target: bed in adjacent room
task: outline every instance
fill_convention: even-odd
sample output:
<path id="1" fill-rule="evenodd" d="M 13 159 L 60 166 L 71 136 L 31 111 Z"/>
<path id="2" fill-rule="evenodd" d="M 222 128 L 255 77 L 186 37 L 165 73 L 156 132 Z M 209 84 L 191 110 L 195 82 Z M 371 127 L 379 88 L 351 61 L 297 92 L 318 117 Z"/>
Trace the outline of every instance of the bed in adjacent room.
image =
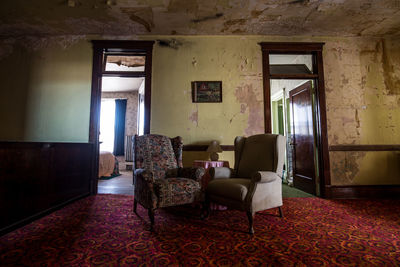
<path id="1" fill-rule="evenodd" d="M 110 152 L 106 151 L 100 151 L 99 156 L 99 171 L 98 175 L 99 179 L 110 179 L 112 178 L 120 175 L 119 170 L 118 161 L 116 157 Z"/>

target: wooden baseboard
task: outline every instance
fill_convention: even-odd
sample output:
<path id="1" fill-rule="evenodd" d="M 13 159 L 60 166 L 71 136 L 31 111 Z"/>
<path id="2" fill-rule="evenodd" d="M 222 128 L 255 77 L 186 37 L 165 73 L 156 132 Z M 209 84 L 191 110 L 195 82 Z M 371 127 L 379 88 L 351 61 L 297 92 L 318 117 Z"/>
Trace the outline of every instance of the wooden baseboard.
<path id="1" fill-rule="evenodd" d="M 400 198 L 400 185 L 329 185 L 325 187 L 325 197 L 329 199 L 361 199 L 388 198 L 392 199 L 395 198 Z"/>

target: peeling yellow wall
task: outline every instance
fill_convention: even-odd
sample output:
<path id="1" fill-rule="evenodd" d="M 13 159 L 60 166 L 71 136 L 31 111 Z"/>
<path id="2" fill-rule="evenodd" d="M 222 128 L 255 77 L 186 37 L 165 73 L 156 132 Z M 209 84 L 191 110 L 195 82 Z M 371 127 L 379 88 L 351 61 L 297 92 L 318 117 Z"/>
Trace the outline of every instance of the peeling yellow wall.
<path id="1" fill-rule="evenodd" d="M 400 144 L 400 39 L 343 39 L 339 41 L 327 42 L 324 50 L 326 95 L 328 123 L 328 140 L 330 145 L 355 144 L 369 145 L 378 144 Z M 396 152 L 330 152 L 331 170 L 331 182 L 335 185 L 360 184 L 400 184 L 400 154 Z"/>
<path id="2" fill-rule="evenodd" d="M 153 81 L 151 127 L 151 132 L 172 136 L 181 135 L 185 144 L 209 144 L 211 140 L 217 140 L 224 145 L 233 145 L 234 138 L 239 135 L 250 135 L 264 132 L 263 119 L 263 103 L 261 65 L 261 50 L 256 38 L 204 37 L 178 37 L 178 41 L 182 42 L 182 46 L 177 49 L 156 46 L 153 56 Z M 191 81 L 222 81 L 222 103 L 192 103 L 191 88 Z M 186 165 L 190 164 L 195 159 L 204 159 L 208 157 L 207 153 L 187 152 L 184 155 Z M 230 164 L 233 168 L 233 152 L 223 152 L 219 159 L 230 160 Z M 163 39 L 167 37 L 154 37 Z"/>
<path id="3" fill-rule="evenodd" d="M 269 37 L 257 36 L 146 36 L 131 38 L 147 40 L 175 38 L 183 44 L 176 49 L 155 45 L 153 55 L 151 132 L 171 136 L 182 135 L 185 144 L 207 144 L 212 140 L 218 140 L 223 145 L 233 145 L 234 137 L 240 135 L 250 135 L 264 132 L 263 117 L 262 71 L 260 42 L 277 41 L 308 42 L 325 42 L 324 57 L 328 127 L 328 141 L 330 145 L 349 144 L 398 144 L 400 139 L 399 83 L 400 73 L 400 39 L 354 38 Z M 56 42 L 49 50 L 23 48 L 14 50 L 7 56 L 0 57 L 0 65 L 3 70 L 0 75 L 5 84 L 14 90 L 9 94 L 1 92 L 1 123 L 10 125 L 0 130 L 1 140 L 62 141 L 88 141 L 92 50 L 86 39 L 64 47 Z M 399 173 L 399 155 L 393 152 L 330 152 L 332 184 L 400 184 Z M 191 82 L 202 80 L 222 81 L 223 103 L 191 103 Z M 202 152 L 185 152 L 184 164 L 189 167 L 194 159 L 206 159 L 209 154 Z M 223 152 L 219 158 L 229 160 L 233 168 L 233 152 Z M 14 97 L 18 98 L 15 113 L 8 110 L 13 106 L 9 103 Z M 7 63 L 10 71 L 5 74 L 4 68 Z"/>
<path id="4" fill-rule="evenodd" d="M 261 59 L 260 47 L 254 38 L 200 37 L 187 37 L 177 39 L 184 44 L 178 49 L 156 47 L 153 56 L 153 80 L 152 107 L 152 120 L 151 131 L 171 135 L 181 134 L 187 144 L 208 142 L 214 139 L 218 140 L 222 144 L 232 144 L 236 135 L 245 133 L 250 134 L 262 133 L 264 131 L 262 106 L 263 100 L 262 92 Z M 191 88 L 191 81 L 222 81 L 223 103 L 192 103 Z"/>

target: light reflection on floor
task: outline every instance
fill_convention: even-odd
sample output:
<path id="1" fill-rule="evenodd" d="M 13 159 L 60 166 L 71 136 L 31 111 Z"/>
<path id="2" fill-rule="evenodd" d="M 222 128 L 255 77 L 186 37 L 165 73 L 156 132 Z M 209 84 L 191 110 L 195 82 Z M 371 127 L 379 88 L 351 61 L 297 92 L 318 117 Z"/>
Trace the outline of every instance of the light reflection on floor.
<path id="1" fill-rule="evenodd" d="M 121 175 L 108 180 L 99 180 L 98 185 L 98 193 L 101 194 L 114 194 L 133 195 L 133 183 L 132 185 L 133 180 L 132 171 L 120 171 Z"/>

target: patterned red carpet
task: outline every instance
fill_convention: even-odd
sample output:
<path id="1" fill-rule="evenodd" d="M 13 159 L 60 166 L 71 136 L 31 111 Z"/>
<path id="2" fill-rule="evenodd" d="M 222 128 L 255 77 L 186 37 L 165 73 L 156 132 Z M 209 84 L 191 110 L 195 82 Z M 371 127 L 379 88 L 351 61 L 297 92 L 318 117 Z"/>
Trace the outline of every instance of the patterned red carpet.
<path id="1" fill-rule="evenodd" d="M 192 216 L 184 217 L 181 212 L 160 210 L 156 214 L 156 233 L 147 232 L 148 224 L 147 212 L 138 205 L 138 210 L 144 220 L 132 214 L 133 197 L 129 196 L 107 195 L 99 195 L 81 200 L 33 223 L 0 238 L 0 265 L 5 266 L 37 265 L 46 266 L 81 266 L 96 265 L 119 266 L 135 266 L 145 263 L 152 266 L 171 265 L 215 265 L 222 266 L 259 265 L 290 266 L 296 265 L 319 266 L 400 266 L 400 200 L 338 200 L 334 201 L 315 198 L 295 198 L 285 199 L 283 207 L 285 218 L 278 218 L 276 209 L 256 214 L 254 238 L 247 234 L 247 218 L 244 212 L 232 211 L 220 211 L 212 213 L 209 219 L 202 221 Z"/>

